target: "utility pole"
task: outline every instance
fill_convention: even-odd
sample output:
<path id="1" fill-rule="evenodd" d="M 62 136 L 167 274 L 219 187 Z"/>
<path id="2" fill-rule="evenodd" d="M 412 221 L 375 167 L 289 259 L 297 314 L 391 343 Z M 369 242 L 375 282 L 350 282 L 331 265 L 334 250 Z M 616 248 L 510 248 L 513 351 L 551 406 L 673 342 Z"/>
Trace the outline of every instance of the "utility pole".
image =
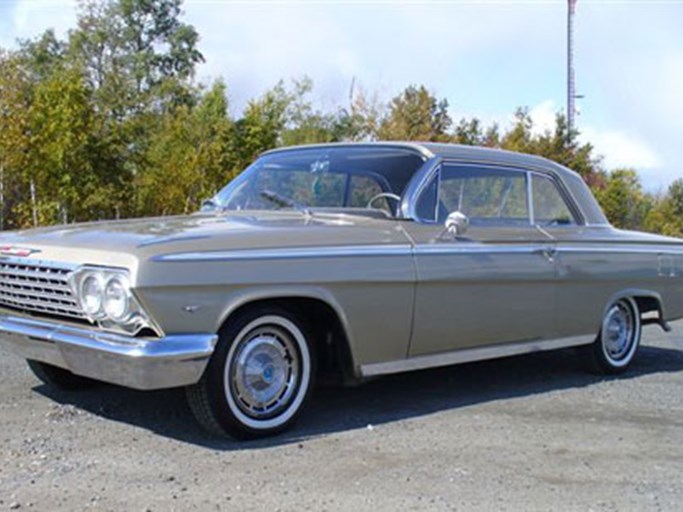
<path id="1" fill-rule="evenodd" d="M 575 127 L 575 120 L 576 110 L 575 101 L 577 97 L 575 89 L 574 54 L 573 44 L 574 42 L 574 17 L 577 0 L 568 0 L 567 37 L 567 114 L 568 136 L 571 141 Z"/>

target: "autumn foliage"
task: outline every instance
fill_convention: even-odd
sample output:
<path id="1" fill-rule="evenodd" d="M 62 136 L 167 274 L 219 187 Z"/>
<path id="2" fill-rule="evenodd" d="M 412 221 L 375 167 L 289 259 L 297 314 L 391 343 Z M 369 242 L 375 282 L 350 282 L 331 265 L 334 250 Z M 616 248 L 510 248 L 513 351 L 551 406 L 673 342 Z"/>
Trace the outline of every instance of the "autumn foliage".
<path id="1" fill-rule="evenodd" d="M 683 236 L 683 180 L 676 181 L 661 197 L 644 193 L 637 173 L 630 169 L 605 170 L 594 148 L 569 131 L 564 117 L 558 113 L 553 130 L 538 132 L 527 109 L 519 109 L 508 126 L 484 126 L 477 118 L 451 119 L 448 102 L 421 85 L 409 85 L 398 95 L 386 102 L 357 88 L 349 103 L 329 112 L 318 109 L 312 99 L 313 84 L 307 77 L 290 83 L 280 82 L 260 96 L 252 99 L 238 115 L 230 114 L 226 84 L 220 79 L 210 84 L 198 84 L 194 78 L 195 66 L 204 60 L 198 48 L 199 34 L 182 20 L 181 0 L 91 0 L 81 3 L 77 26 L 61 41 L 49 30 L 35 40 L 23 41 L 15 51 L 0 50 L 0 229 L 11 229 L 57 223 L 192 212 L 242 170 L 261 152 L 276 146 L 321 142 L 383 140 L 422 140 L 487 146 L 542 155 L 578 171 L 593 189 L 611 221 L 617 226 Z"/>

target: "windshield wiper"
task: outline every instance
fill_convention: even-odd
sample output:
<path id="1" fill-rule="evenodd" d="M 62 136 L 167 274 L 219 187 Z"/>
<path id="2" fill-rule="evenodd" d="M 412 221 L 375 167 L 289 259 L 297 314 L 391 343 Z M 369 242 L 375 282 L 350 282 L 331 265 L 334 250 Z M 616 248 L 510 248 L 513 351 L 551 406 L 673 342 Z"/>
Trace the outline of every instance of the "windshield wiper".
<path id="1" fill-rule="evenodd" d="M 312 214 L 310 210 L 306 207 L 291 199 L 269 190 L 263 190 L 260 192 L 260 196 L 270 201 L 278 206 L 282 208 L 293 208 L 307 216 L 311 216 Z"/>

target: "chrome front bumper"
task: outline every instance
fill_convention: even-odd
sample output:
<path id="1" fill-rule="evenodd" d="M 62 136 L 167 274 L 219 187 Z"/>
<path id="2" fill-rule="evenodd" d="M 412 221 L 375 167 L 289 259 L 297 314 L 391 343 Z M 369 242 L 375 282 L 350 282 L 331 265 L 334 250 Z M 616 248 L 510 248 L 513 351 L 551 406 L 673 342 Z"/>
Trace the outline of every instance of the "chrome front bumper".
<path id="1" fill-rule="evenodd" d="M 51 322 L 0 313 L 0 342 L 22 357 L 47 363 L 69 370 L 75 374 L 132 388 L 146 390 L 167 388 L 194 384 L 200 379 L 217 342 L 217 336 L 213 334 L 192 334 L 172 335 L 161 338 L 136 338 Z"/>

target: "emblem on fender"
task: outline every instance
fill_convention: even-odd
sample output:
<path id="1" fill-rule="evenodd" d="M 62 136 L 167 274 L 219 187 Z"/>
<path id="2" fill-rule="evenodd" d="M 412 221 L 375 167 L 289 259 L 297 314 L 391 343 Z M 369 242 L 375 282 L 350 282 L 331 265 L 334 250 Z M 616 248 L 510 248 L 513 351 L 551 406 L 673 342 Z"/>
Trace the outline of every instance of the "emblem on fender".
<path id="1" fill-rule="evenodd" d="M 0 246 L 0 255 L 7 256 L 23 257 L 27 257 L 33 254 L 41 252 L 40 250 L 36 249 L 14 246 Z"/>

